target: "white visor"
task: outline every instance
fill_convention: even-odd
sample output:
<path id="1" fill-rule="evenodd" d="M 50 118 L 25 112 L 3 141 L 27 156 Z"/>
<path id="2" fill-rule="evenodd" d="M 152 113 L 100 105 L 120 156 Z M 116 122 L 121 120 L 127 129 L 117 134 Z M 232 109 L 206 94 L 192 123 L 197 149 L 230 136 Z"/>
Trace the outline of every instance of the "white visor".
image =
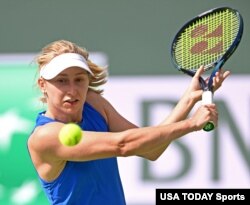
<path id="1" fill-rule="evenodd" d="M 85 58 L 79 54 L 75 53 L 65 53 L 63 54 L 62 54 L 53 58 L 49 63 L 43 66 L 40 70 L 40 77 L 42 77 L 47 80 L 53 79 L 55 77 L 64 70 L 70 67 L 77 67 L 81 68 L 85 70 L 93 76 L 94 75 L 90 68 L 89 67 Z"/>

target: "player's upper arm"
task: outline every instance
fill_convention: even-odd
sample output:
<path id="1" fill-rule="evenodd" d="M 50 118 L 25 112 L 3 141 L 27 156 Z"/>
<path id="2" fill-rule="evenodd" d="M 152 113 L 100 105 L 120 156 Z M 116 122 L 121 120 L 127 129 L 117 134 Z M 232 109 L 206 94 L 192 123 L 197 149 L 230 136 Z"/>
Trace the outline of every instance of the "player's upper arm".
<path id="1" fill-rule="evenodd" d="M 119 139 L 119 133 L 103 132 L 94 132 L 82 131 L 83 136 L 81 141 L 77 145 L 73 146 L 66 146 L 60 143 L 58 136 L 59 133 L 64 124 L 57 122 L 52 122 L 37 128 L 29 140 L 28 145 L 30 152 L 41 158 L 45 161 L 59 160 L 68 161 L 85 161 L 103 158 L 118 156 L 120 155 Z"/>
<path id="2" fill-rule="evenodd" d="M 42 126 L 38 126 L 34 131 L 30 138 L 29 139 L 28 144 L 29 150 L 37 153 L 44 157 L 49 156 L 49 157 L 53 157 L 55 152 L 59 146 L 62 146 L 59 143 L 58 135 L 59 131 L 63 126 L 64 124 L 56 122 L 51 122 L 53 123 L 49 123 Z"/>

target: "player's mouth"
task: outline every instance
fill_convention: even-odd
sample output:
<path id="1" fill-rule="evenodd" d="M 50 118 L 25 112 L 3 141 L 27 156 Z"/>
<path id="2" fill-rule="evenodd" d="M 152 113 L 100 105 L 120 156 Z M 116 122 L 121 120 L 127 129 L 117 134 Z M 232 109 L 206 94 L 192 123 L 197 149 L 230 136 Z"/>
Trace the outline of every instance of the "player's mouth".
<path id="1" fill-rule="evenodd" d="M 79 101 L 78 99 L 68 99 L 64 101 L 64 104 L 67 106 L 72 106 L 76 105 Z"/>

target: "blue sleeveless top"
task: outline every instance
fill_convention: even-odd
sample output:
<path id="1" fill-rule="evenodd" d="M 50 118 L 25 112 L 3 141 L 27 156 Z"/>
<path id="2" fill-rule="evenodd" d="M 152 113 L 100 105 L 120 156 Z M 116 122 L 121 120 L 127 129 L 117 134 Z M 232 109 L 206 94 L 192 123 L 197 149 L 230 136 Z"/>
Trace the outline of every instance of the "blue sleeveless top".
<path id="1" fill-rule="evenodd" d="M 126 204 L 123 190 L 118 168 L 117 159 L 115 158 L 110 158 L 95 160 L 80 162 L 67 161 L 65 167 L 58 178 L 50 182 L 45 181 L 39 177 L 43 188 L 51 205 L 100 205 L 98 204 L 107 205 L 124 205 Z M 90 131 L 108 131 L 108 127 L 106 122 L 102 115 L 98 112 L 89 104 L 85 102 L 83 112 L 83 119 L 80 125 L 83 130 Z M 43 125 L 47 123 L 56 121 L 43 115 L 45 112 L 40 112 L 37 118 L 35 127 Z"/>

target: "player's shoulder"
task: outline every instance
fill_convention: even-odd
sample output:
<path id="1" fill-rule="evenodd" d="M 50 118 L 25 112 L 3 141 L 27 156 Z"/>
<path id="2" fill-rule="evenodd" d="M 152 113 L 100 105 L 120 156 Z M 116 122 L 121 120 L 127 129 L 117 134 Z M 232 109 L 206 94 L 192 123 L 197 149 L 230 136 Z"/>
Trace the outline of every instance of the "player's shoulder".
<path id="1" fill-rule="evenodd" d="M 28 145 L 29 147 L 33 147 L 35 149 L 40 149 L 38 150 L 46 149 L 46 147 L 52 146 L 55 141 L 55 136 L 57 136 L 60 129 L 62 128 L 63 124 L 63 123 L 56 122 L 52 122 L 41 126 L 36 127 L 33 132 L 30 136 L 28 140 Z"/>
<path id="2" fill-rule="evenodd" d="M 87 95 L 87 99 L 85 100 L 90 101 L 102 100 L 103 98 L 102 94 L 96 92 L 92 90 L 88 90 Z"/>
<path id="3" fill-rule="evenodd" d="M 86 101 L 88 103 L 93 107 L 107 120 L 107 115 L 106 110 L 107 106 L 111 105 L 110 104 L 106 98 L 101 94 L 95 92 L 91 90 L 89 92 L 88 90 Z"/>
<path id="4" fill-rule="evenodd" d="M 108 102 L 107 99 L 106 99 L 100 94 L 90 90 L 91 91 L 88 91 L 87 95 L 86 102 L 92 105 L 92 106 L 98 110 L 101 109 L 103 109 Z"/>

